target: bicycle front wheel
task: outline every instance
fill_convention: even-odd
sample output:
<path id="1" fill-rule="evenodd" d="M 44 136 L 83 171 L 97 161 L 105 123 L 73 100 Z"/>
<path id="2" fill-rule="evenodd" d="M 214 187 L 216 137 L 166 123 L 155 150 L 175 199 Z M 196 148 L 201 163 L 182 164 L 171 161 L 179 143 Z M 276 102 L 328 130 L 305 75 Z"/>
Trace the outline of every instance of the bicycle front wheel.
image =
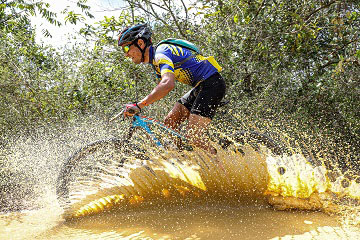
<path id="1" fill-rule="evenodd" d="M 126 140 L 116 139 L 109 139 L 107 140 L 99 140 L 83 147 L 76 152 L 65 161 L 61 169 L 57 180 L 56 191 L 57 197 L 61 206 L 66 209 L 71 206 L 73 202 L 83 198 L 84 196 L 96 193 L 99 189 L 111 187 L 111 185 L 117 185 L 124 181 L 131 167 L 137 165 L 141 165 L 143 161 L 149 159 L 145 154 L 144 150 L 130 143 Z"/>

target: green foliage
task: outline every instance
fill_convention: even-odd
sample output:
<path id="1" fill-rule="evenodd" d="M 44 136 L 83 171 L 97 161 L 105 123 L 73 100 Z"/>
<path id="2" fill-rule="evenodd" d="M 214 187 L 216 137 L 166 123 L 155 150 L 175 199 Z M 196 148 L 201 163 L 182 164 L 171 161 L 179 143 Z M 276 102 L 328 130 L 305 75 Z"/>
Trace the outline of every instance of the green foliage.
<path id="1" fill-rule="evenodd" d="M 0 111 L 1 134 L 8 131 L 17 131 L 18 128 L 29 129 L 33 126 L 39 124 L 46 124 L 51 121 L 57 121 L 62 119 L 66 119 L 83 108 L 75 109 L 71 108 L 73 99 L 68 95 L 77 83 L 71 77 L 73 66 L 70 61 L 66 61 L 67 56 L 62 56 L 53 49 L 49 47 L 40 46 L 35 43 L 35 32 L 28 17 L 38 14 L 49 22 L 57 26 L 62 25 L 56 18 L 56 14 L 49 10 L 50 5 L 41 1 L 7 1 L 3 0 L 0 6 L 0 59 L 2 63 L 0 67 L 0 84 L 1 88 Z M 49 35 L 47 29 L 43 30 L 44 35 Z M 86 6 L 83 4 L 81 7 L 86 10 Z M 81 4 L 86 2 L 81 0 Z"/>
<path id="2" fill-rule="evenodd" d="M 220 10 L 220 14 L 213 16 L 204 14 L 205 30 L 202 39 L 208 39 L 204 47 L 212 51 L 225 65 L 225 72 L 231 87 L 241 94 L 234 99 L 244 98 L 261 100 L 268 103 L 274 112 L 285 111 L 294 114 L 298 114 L 321 124 L 327 124 L 329 129 L 333 128 L 347 135 L 354 135 L 360 131 L 358 112 L 353 106 L 359 104 L 359 87 L 356 83 L 359 75 L 359 60 L 357 53 L 359 46 L 359 37 L 358 28 L 360 19 L 358 15 L 359 7 L 357 1 L 323 1 L 319 2 L 287 1 L 278 2 L 234 0 L 230 1 L 221 1 L 223 6 L 217 6 L 213 10 L 215 1 L 211 1 L 207 3 L 211 12 Z"/>
<path id="3" fill-rule="evenodd" d="M 52 24 L 59 26 L 62 24 L 56 19 L 56 14 L 49 10 L 50 4 L 39 1 L 29 1 L 21 0 L 13 1 L 3 0 L 0 5 L 0 28 L 3 32 L 8 33 L 16 30 L 18 26 L 30 25 L 29 16 L 34 16 L 38 13 L 45 19 Z"/>
<path id="4" fill-rule="evenodd" d="M 1 57 L 0 77 L 1 81 L 0 120 L 3 131 L 17 125 L 37 124 L 53 120 L 65 120 L 75 115 L 101 111 L 110 114 L 123 104 L 144 97 L 155 85 L 151 66 L 137 65 L 126 59 L 116 44 L 117 33 L 125 26 L 141 22 L 149 22 L 153 29 L 153 43 L 171 37 L 189 39 L 202 49 L 205 55 L 213 55 L 223 67 L 228 87 L 227 98 L 232 100 L 233 111 L 259 119 L 270 119 L 275 122 L 285 115 L 314 134 L 321 131 L 338 136 L 344 141 L 358 143 L 360 130 L 360 87 L 359 83 L 360 69 L 360 50 L 359 43 L 360 7 L 357 0 L 342 1 L 338 0 L 328 1 L 267 1 L 221 0 L 193 1 L 190 5 L 184 1 L 164 1 L 159 5 L 157 1 L 145 0 L 127 0 L 128 5 L 119 16 L 108 16 L 93 25 L 85 25 L 80 34 L 87 39 L 87 45 L 78 44 L 59 53 L 50 48 L 36 45 L 28 16 L 39 12 L 49 21 L 57 25 L 56 15 L 52 14 L 47 4 L 41 2 L 33 3 L 3 1 L 0 5 Z M 179 84 L 168 100 L 160 102 L 161 110 L 153 114 L 163 113 L 171 106 L 167 103 L 175 100 L 188 88 Z M 84 18 L 72 9 L 66 9 L 67 16 L 66 21 L 75 24 Z M 85 0 L 79 0 L 78 5 L 87 16 L 91 14 Z"/>

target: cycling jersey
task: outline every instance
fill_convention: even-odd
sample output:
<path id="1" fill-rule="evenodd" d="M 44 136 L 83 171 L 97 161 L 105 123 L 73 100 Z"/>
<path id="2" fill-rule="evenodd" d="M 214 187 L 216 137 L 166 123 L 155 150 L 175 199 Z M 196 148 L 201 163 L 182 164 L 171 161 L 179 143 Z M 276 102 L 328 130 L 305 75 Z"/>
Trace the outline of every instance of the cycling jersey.
<path id="1" fill-rule="evenodd" d="M 214 74 L 221 71 L 222 69 L 213 56 L 207 57 L 194 53 L 190 50 L 182 47 L 169 44 L 161 44 L 156 48 L 156 52 L 154 52 L 154 47 L 150 46 L 149 52 L 150 58 L 150 62 L 154 67 L 158 78 L 161 78 L 161 75 L 168 72 L 174 73 L 175 79 L 183 83 L 190 85 L 194 87 Z"/>

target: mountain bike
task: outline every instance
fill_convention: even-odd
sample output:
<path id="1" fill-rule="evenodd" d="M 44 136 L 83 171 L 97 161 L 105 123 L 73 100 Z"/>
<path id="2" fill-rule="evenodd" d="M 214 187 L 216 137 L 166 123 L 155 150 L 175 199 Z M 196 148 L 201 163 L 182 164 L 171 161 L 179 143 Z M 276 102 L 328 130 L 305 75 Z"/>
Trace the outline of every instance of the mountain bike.
<path id="1" fill-rule="evenodd" d="M 106 139 L 93 142 L 79 149 L 66 160 L 62 166 L 57 180 L 56 193 L 61 206 L 63 207 L 72 203 L 71 195 L 86 191 L 90 194 L 95 193 L 98 188 L 103 187 L 102 179 L 111 177 L 110 181 L 115 181 L 119 182 L 126 181 L 125 177 L 134 165 L 145 167 L 150 173 L 155 175 L 152 169 L 146 165 L 151 159 L 148 153 L 159 154 L 170 149 L 180 151 L 192 151 L 192 146 L 187 143 L 187 139 L 180 133 L 169 128 L 162 123 L 154 119 L 136 114 L 132 117 L 128 132 L 121 138 Z M 267 135 L 252 131 L 239 131 L 229 138 L 221 138 L 218 142 L 220 147 L 227 149 L 232 145 L 236 146 L 234 151 L 242 152 L 241 147 L 246 144 L 250 144 L 256 151 L 261 144 L 271 150 L 275 154 L 282 154 L 282 149 Z M 174 143 L 174 138 L 183 144 L 180 147 Z M 110 120 L 114 120 L 123 114 L 122 111 Z M 137 142 L 134 140 L 136 134 Z"/>

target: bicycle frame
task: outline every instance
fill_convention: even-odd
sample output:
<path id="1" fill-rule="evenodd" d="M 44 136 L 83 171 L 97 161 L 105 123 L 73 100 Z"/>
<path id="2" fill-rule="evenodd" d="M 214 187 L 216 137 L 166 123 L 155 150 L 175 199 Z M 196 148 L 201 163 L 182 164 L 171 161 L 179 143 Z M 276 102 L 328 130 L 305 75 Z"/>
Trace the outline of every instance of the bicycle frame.
<path id="1" fill-rule="evenodd" d="M 155 133 L 151 130 L 150 125 L 155 125 L 159 127 L 163 130 L 172 135 L 183 140 L 187 141 L 186 137 L 177 132 L 172 129 L 169 128 L 163 124 L 156 120 L 145 116 L 141 116 L 137 114 L 133 116 L 131 127 L 130 127 L 127 139 L 129 140 L 132 136 L 136 128 L 141 128 L 145 130 L 147 134 L 151 137 L 153 142 L 159 147 L 161 148 L 165 148 L 158 138 L 157 138 Z"/>
<path id="2" fill-rule="evenodd" d="M 186 137 L 177 132 L 172 129 L 169 128 L 155 119 L 149 118 L 145 116 L 140 116 L 139 113 L 138 113 L 133 116 L 132 125 L 130 128 L 127 138 L 129 141 L 133 134 L 134 130 L 138 127 L 144 129 L 148 135 L 152 138 L 153 142 L 159 147 L 164 148 L 164 146 L 163 146 L 149 126 L 152 124 L 156 125 L 167 132 L 178 138 L 187 142 L 187 141 Z M 121 112 L 117 114 L 109 120 L 110 122 L 120 117 L 124 117 L 124 111 L 126 110 L 122 110 Z M 229 103 L 229 101 L 224 101 L 219 104 L 219 107 L 223 106 Z"/>

